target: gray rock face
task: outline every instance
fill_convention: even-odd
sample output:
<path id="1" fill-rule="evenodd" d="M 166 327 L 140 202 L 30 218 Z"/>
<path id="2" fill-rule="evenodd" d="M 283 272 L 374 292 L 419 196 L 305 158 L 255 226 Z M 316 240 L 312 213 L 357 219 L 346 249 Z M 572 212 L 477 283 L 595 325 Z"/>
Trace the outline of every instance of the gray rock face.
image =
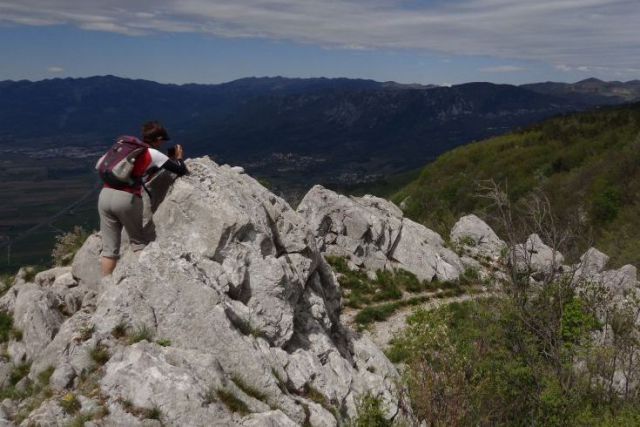
<path id="1" fill-rule="evenodd" d="M 89 237 L 73 259 L 72 266 L 72 276 L 83 286 L 90 289 L 98 290 L 102 276 L 101 273 L 100 261 L 101 239 L 97 232 Z"/>
<path id="2" fill-rule="evenodd" d="M 389 201 L 372 196 L 366 196 L 358 198 L 343 196 L 319 186 L 314 186 L 304 197 L 297 210 L 306 220 L 312 229 L 319 249 L 325 254 L 346 257 L 355 265 L 369 270 L 402 268 L 413 273 L 421 279 L 432 280 L 437 277 L 440 281 L 455 280 L 465 269 L 456 254 L 444 246 L 444 240 L 436 233 L 404 217 L 401 210 Z"/>
<path id="3" fill-rule="evenodd" d="M 506 245 L 487 224 L 475 215 L 468 215 L 459 219 L 451 230 L 450 237 L 451 241 L 466 248 L 472 257 L 487 257 L 493 260 L 498 260 L 503 255 Z"/>
<path id="4" fill-rule="evenodd" d="M 33 380 L 43 369 L 54 367 L 50 383 L 54 391 L 78 393 L 81 401 L 88 400 L 82 394 L 93 377 L 102 402 L 109 410 L 104 425 L 146 425 L 155 421 L 142 419 L 141 410 L 158 409 L 163 425 L 188 426 L 232 425 L 299 425 L 334 426 L 357 414 L 356 402 L 364 392 L 381 397 L 389 419 L 400 412 L 395 385 L 398 375 L 390 361 L 368 340 L 345 328 L 340 321 L 340 290 L 332 271 L 317 248 L 314 236 L 303 217 L 249 176 L 218 165 L 206 158 L 187 162 L 192 174 L 176 180 L 153 216 L 157 239 L 137 254 L 126 252 L 109 280 L 99 280 L 99 237 L 92 236 L 74 259 L 71 278 L 64 272 L 53 280 L 50 287 L 36 284 L 22 284 L 13 299 L 7 297 L 6 306 L 16 307 L 14 315 L 25 332 L 26 357 L 33 362 L 29 377 Z M 34 421 L 49 417 L 52 423 L 64 424 L 66 420 L 48 401 L 29 418 Z M 445 252 L 432 251 L 442 258 L 430 268 L 445 275 L 450 269 Z M 246 405 L 249 415 L 233 412 L 225 395 Z M 368 200 L 370 210 L 384 212 L 394 210 L 378 200 Z M 442 241 L 439 237 L 421 230 L 424 246 Z M 109 355 L 104 367 L 96 362 L 97 349 Z M 398 240 L 388 226 L 385 239 Z M 355 233 L 360 224 L 349 222 L 349 230 Z M 66 294 L 76 295 L 66 304 Z"/>
<path id="5" fill-rule="evenodd" d="M 511 261 L 520 269 L 524 271 L 529 271 L 535 274 L 546 275 L 553 273 L 560 269 L 564 261 L 564 256 L 558 251 L 546 245 L 537 234 L 531 234 L 528 238 L 525 243 L 516 245 L 511 256 Z"/>

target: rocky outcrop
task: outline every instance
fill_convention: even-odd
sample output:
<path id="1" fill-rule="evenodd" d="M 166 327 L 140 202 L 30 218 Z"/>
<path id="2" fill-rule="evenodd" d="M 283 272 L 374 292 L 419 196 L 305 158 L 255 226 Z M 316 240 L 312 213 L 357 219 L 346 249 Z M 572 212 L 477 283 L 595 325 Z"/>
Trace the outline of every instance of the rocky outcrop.
<path id="1" fill-rule="evenodd" d="M 464 269 L 459 257 L 452 251 L 445 247 L 445 243 L 441 236 L 421 225 L 404 217 L 402 211 L 391 202 L 374 196 L 354 197 L 346 197 L 316 185 L 304 197 L 297 210 L 306 220 L 314 233 L 319 250 L 325 254 L 349 258 L 353 267 L 360 267 L 370 271 L 399 268 L 412 272 L 420 279 L 430 281 L 437 279 L 443 281 L 456 280 Z"/>
<path id="2" fill-rule="evenodd" d="M 524 243 L 516 245 L 513 249 L 510 256 L 510 261 L 519 271 L 529 273 L 536 279 L 544 276 L 548 277 L 561 270 L 564 260 L 564 256 L 556 249 L 545 244 L 537 234 L 531 234 Z"/>
<path id="3" fill-rule="evenodd" d="M 204 158 L 188 162 L 191 173 L 175 182 L 153 216 L 157 238 L 139 253 L 125 252 L 111 278 L 99 281 L 96 261 L 100 238 L 92 236 L 76 256 L 71 270 L 42 272 L 40 282 L 16 284 L 0 301 L 0 306 L 11 312 L 24 335 L 22 342 L 12 341 L 8 347 L 17 346 L 14 358 L 31 364 L 29 380 L 36 383 L 41 372 L 51 370 L 50 385 L 56 393 L 28 415 L 25 424 L 62 425 L 73 417 L 60 409 L 63 397 L 70 392 L 85 412 L 98 407 L 107 409 L 99 425 L 149 425 L 144 414 L 155 413 L 165 425 L 310 425 L 334 426 L 356 416 L 358 400 L 367 393 L 380 398 L 388 419 L 402 416 L 395 386 L 399 374 L 381 351 L 366 338 L 346 329 L 340 322 L 341 291 L 304 218 L 250 177 Z M 387 239 L 391 256 L 384 261 L 414 268 L 408 247 L 414 240 L 441 258 L 423 274 L 457 274 L 459 267 L 438 236 L 402 219 L 390 206 L 369 198 L 367 209 L 397 219 L 397 227 L 392 229 L 377 222 L 376 239 Z M 347 221 L 348 239 L 356 229 L 367 235 L 361 223 Z"/>
<path id="4" fill-rule="evenodd" d="M 470 256 L 477 258 L 487 258 L 494 261 L 498 260 L 502 257 L 507 246 L 487 224 L 474 214 L 461 217 L 452 228 L 450 235 L 450 241 L 457 245 L 463 246 Z"/>

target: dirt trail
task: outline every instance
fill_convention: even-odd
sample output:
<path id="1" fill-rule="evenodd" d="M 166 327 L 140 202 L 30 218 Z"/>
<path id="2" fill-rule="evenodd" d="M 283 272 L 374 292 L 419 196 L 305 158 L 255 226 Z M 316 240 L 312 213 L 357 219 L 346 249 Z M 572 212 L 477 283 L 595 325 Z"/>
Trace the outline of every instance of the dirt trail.
<path id="1" fill-rule="evenodd" d="M 399 335 L 406 326 L 406 319 L 418 308 L 429 310 L 435 309 L 443 305 L 489 297 L 494 296 L 494 292 L 483 287 L 480 288 L 481 292 L 445 298 L 432 298 L 419 305 L 402 307 L 385 321 L 375 322 L 368 326 L 363 332 L 366 335 L 380 348 L 384 350 L 388 347 L 390 340 Z M 359 310 L 353 309 L 345 309 L 342 314 L 341 319 L 344 323 L 355 329 L 359 326 L 355 323 L 354 319 Z M 406 299 L 425 296 L 435 296 L 439 292 L 425 292 L 402 296 Z"/>

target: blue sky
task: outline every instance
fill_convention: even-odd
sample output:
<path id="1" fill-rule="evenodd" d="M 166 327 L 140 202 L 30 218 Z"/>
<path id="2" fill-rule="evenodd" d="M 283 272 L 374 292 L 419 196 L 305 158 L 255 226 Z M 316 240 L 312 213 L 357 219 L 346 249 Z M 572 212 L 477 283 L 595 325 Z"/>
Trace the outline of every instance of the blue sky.
<path id="1" fill-rule="evenodd" d="M 458 1 L 422 0 L 141 0 L 134 2 L 119 0 L 36 0 L 0 1 L 0 80 L 39 79 L 59 77 L 80 77 L 109 74 L 169 83 L 218 83 L 248 76 L 327 77 L 346 77 L 415 83 L 453 84 L 471 81 L 522 83 L 538 81 L 574 81 L 593 76 L 607 80 L 628 80 L 640 78 L 640 7 L 636 0 L 462 0 Z"/>

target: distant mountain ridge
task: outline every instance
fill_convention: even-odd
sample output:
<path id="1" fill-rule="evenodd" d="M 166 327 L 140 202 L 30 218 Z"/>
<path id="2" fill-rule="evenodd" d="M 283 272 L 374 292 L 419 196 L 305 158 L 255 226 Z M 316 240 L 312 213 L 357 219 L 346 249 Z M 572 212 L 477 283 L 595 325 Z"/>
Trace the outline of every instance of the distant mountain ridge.
<path id="1" fill-rule="evenodd" d="M 12 144 L 25 147 L 108 144 L 116 135 L 128 133 L 137 134 L 141 123 L 155 118 L 166 123 L 175 141 L 185 143 L 191 155 L 214 154 L 224 161 L 243 164 L 255 174 L 281 180 L 327 183 L 327 179 L 364 180 L 417 167 L 458 145 L 503 133 L 557 114 L 591 108 L 597 105 L 626 102 L 634 96 L 634 83 L 579 82 L 574 85 L 547 83 L 519 86 L 484 83 L 470 83 L 446 87 L 401 84 L 360 79 L 326 78 L 293 79 L 280 77 L 246 78 L 222 84 L 167 84 L 108 76 L 75 79 L 71 78 L 37 81 L 0 81 L 0 145 Z M 300 155 L 308 159 L 307 163 L 300 161 Z"/>
<path id="2" fill-rule="evenodd" d="M 622 102 L 632 102 L 640 99 L 640 80 L 633 80 L 625 82 L 615 81 L 608 82 L 593 78 L 589 78 L 575 83 L 561 83 L 551 82 L 527 84 L 520 87 L 540 93 L 558 96 L 572 96 L 581 97 L 584 101 L 599 104 L 614 104 Z"/>

